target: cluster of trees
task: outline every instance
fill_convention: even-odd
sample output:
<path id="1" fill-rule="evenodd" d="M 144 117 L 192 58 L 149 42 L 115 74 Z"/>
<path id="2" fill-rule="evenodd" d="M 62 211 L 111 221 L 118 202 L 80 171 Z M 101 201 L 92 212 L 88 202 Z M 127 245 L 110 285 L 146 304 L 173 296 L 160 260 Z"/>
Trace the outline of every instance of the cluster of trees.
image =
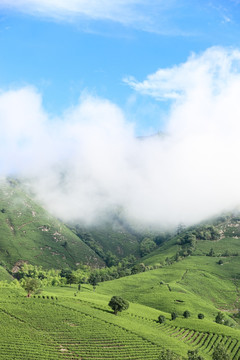
<path id="1" fill-rule="evenodd" d="M 230 356 L 227 351 L 222 345 L 219 345 L 214 348 L 214 350 L 212 354 L 212 360 L 231 360 Z M 183 359 L 170 350 L 167 349 L 163 349 L 160 353 L 159 360 L 180 360 Z M 204 360 L 204 356 L 203 358 L 199 353 L 197 349 L 193 350 L 189 350 L 187 354 L 187 360 Z"/>
<path id="2" fill-rule="evenodd" d="M 218 229 L 215 226 L 211 225 L 205 225 L 197 227 L 196 227 L 185 232 L 179 234 L 178 240 L 178 244 L 182 245 L 186 244 L 190 244 L 191 246 L 195 246 L 196 240 L 218 240 L 220 237 L 220 233 Z"/>
<path id="3" fill-rule="evenodd" d="M 86 265 L 79 265 L 79 268 L 76 270 L 65 269 L 59 270 L 53 269 L 47 270 L 43 270 L 41 266 L 34 266 L 30 264 L 25 263 L 21 266 L 20 270 L 12 275 L 19 281 L 22 286 L 25 286 L 26 281 L 30 278 L 40 280 L 41 286 L 63 286 L 69 284 L 70 286 L 73 284 L 80 284 L 89 283 L 94 287 L 100 282 L 116 279 L 121 277 L 143 272 L 147 269 L 143 263 L 136 264 L 136 259 L 132 254 L 118 262 L 117 266 L 114 266 L 97 269 L 93 269 Z"/>
<path id="4" fill-rule="evenodd" d="M 215 318 L 215 322 L 219 324 L 222 324 L 228 326 L 232 326 L 232 323 L 227 319 L 225 319 L 225 317 L 223 313 L 219 311 Z M 191 314 L 188 310 L 185 310 L 182 315 L 183 315 L 183 317 L 187 319 L 188 318 L 192 315 Z M 159 323 L 164 323 L 165 321 L 166 320 L 164 315 L 159 315 L 158 320 Z M 175 312 L 172 312 L 171 315 L 171 320 L 175 320 L 178 316 L 179 315 Z M 204 319 L 204 317 L 205 317 L 203 313 L 199 313 L 198 315 L 198 319 Z"/>
<path id="5" fill-rule="evenodd" d="M 183 317 L 187 319 L 188 318 L 191 316 L 190 312 L 187 310 L 186 309 L 183 313 Z M 159 315 L 158 320 L 159 323 L 164 323 L 165 321 L 166 320 L 164 315 Z M 178 316 L 176 312 L 172 312 L 171 315 L 171 320 L 175 320 Z M 198 319 L 202 319 L 204 318 L 204 314 L 200 313 L 198 315 Z"/>

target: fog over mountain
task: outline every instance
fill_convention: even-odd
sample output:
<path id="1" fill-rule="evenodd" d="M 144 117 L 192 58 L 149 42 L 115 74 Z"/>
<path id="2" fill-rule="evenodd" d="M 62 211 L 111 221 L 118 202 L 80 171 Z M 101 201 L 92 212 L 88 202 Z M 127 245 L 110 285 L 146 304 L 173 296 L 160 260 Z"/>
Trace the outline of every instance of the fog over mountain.
<path id="1" fill-rule="evenodd" d="M 0 92 L 0 168 L 1 176 L 17 176 L 22 178 L 30 185 L 43 205 L 55 215 L 65 220 L 83 221 L 89 224 L 101 221 L 109 211 L 119 209 L 132 220 L 148 225 L 175 225 L 181 222 L 189 224 L 226 210 L 238 207 L 240 203 L 240 169 L 239 165 L 240 143 L 240 108 L 239 104 L 240 84 L 240 51 L 236 49 L 211 48 L 199 55 L 191 55 L 185 63 L 168 69 L 160 69 L 154 74 L 149 75 L 142 83 L 130 77 L 123 80 L 136 91 L 163 101 L 171 99 L 172 105 L 164 130 L 165 136 L 160 136 L 138 139 L 134 130 L 134 124 L 128 122 L 120 108 L 107 100 L 87 95 L 82 95 L 77 105 L 69 109 L 59 118 L 54 118 L 43 109 L 41 96 L 35 88 L 30 86 Z"/>

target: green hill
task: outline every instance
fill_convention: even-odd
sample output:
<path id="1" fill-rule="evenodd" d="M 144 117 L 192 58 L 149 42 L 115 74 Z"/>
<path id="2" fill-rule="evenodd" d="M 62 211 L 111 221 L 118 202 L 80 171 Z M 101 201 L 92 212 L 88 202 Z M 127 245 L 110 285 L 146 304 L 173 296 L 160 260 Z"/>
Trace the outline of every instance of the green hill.
<path id="1" fill-rule="evenodd" d="M 161 242 L 157 249 L 139 260 L 141 272 L 114 280 L 99 283 L 95 290 L 88 284 L 81 284 L 81 291 L 77 291 L 77 285 L 66 287 L 54 286 L 43 289 L 43 292 L 29 298 L 17 284 L 16 280 L 9 285 L 0 281 L 0 317 L 5 330 L 0 340 L 0 359 L 23 359 L 27 358 L 50 359 L 108 359 L 157 360 L 162 349 L 167 348 L 186 358 L 188 350 L 198 349 L 199 353 L 206 360 L 210 360 L 215 347 L 221 344 L 228 351 L 231 360 L 240 360 L 240 324 L 239 320 L 240 288 L 240 218 L 235 215 L 228 215 L 194 227 L 183 229 L 167 241 Z M 139 256 L 139 244 L 145 235 L 137 234 L 124 224 L 91 228 L 86 229 L 76 226 L 71 229 L 50 215 L 32 200 L 18 183 L 4 182 L 0 188 L 0 257 L 2 264 L 19 265 L 24 261 L 47 268 L 75 268 L 77 262 L 87 262 L 91 265 L 99 266 L 103 264 L 101 258 L 108 251 L 114 254 L 120 245 L 119 257 L 134 253 Z M 129 309 L 115 317 L 107 304 L 112 296 L 120 296 L 131 302 Z M 0 267 L 0 279 L 9 281 L 10 277 L 4 268 Z M 219 310 L 225 320 L 218 325 L 215 320 Z M 161 325 L 158 321 L 159 314 L 167 319 Z M 186 319 L 183 314 L 187 310 L 191 316 Z M 178 316 L 175 320 L 170 320 L 173 312 Z M 199 314 L 203 314 L 205 319 L 198 319 Z"/>
<path id="2" fill-rule="evenodd" d="M 60 221 L 52 216 L 40 206 L 24 191 L 22 187 L 17 181 L 9 180 L 10 181 L 0 180 L 0 263 L 10 269 L 16 265 L 18 265 L 25 261 L 35 265 L 40 265 L 46 268 L 76 268 L 77 264 L 82 262 L 89 265 L 98 266 L 104 263 L 97 254 L 92 250 L 78 237 Z"/>

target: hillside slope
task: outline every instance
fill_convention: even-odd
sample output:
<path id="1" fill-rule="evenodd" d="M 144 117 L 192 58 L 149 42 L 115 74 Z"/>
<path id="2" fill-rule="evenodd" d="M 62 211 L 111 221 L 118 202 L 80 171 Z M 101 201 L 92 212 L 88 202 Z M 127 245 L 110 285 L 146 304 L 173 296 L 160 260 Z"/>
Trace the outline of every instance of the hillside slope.
<path id="1" fill-rule="evenodd" d="M 174 311 L 181 316 L 186 309 L 195 317 L 201 312 L 213 321 L 218 311 L 224 312 L 227 320 L 234 325 L 234 320 L 238 321 L 235 317 L 238 313 L 240 305 L 240 218 L 231 215 L 212 224 L 205 224 L 190 228 L 166 242 L 156 250 L 141 260 L 145 265 L 147 271 L 112 281 L 101 283 L 97 289 L 100 294 L 113 294 L 125 297 L 128 300 L 170 313 Z M 209 229 L 213 229 L 218 236 L 214 240 L 209 234 Z M 233 320 L 227 316 L 234 316 Z"/>
<path id="2" fill-rule="evenodd" d="M 22 188 L 18 182 L 11 180 L 7 181 L 2 179 L 0 182 L 0 260 L 2 265 L 6 265 L 10 269 L 17 263 L 25 261 L 35 265 L 40 265 L 46 268 L 76 268 L 78 263 L 83 263 L 96 266 L 103 264 L 103 262 L 95 252 L 91 249 L 69 229 L 63 223 L 52 216 L 32 199 Z"/>

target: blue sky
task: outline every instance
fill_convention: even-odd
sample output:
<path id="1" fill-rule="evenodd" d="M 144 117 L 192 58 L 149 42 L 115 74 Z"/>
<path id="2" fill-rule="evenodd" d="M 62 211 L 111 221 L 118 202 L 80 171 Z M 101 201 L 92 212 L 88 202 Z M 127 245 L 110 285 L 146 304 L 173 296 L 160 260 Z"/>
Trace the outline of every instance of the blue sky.
<path id="1" fill-rule="evenodd" d="M 42 95 L 44 109 L 53 116 L 60 115 L 68 108 L 76 104 L 82 92 L 105 98 L 121 107 L 129 121 L 135 122 L 137 134 L 146 134 L 161 130 L 170 101 L 160 101 L 151 96 L 141 94 L 122 80 L 127 77 L 133 77 L 138 81 L 142 81 L 150 74 L 154 73 L 160 68 L 170 68 L 186 61 L 192 52 L 201 53 L 211 46 L 240 47 L 240 2 L 236 0 L 152 0 L 106 0 L 102 1 L 90 0 L 18 0 L 0 0 L 0 87 L 3 91 L 28 85 L 34 86 Z"/>
<path id="2" fill-rule="evenodd" d="M 115 209 L 123 209 L 128 217 L 134 221 L 159 226 L 174 226 L 180 223 L 195 223 L 208 217 L 240 206 L 239 184 L 240 180 L 239 157 L 240 109 L 239 105 L 240 83 L 240 0 L 30 0 L 0 0 L 0 176 L 14 175 L 28 180 L 40 202 L 53 214 L 68 221 L 79 220 L 88 223 L 95 223 Z M 163 130 L 166 136 L 147 136 L 140 142 L 137 135 L 150 135 Z"/>

